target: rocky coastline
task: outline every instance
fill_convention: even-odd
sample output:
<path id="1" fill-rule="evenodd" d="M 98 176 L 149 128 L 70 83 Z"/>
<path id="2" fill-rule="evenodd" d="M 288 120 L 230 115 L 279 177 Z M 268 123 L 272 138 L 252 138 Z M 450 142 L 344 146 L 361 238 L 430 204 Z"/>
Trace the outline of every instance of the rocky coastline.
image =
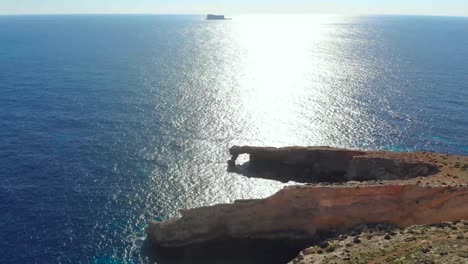
<path id="1" fill-rule="evenodd" d="M 232 157 L 228 162 L 228 171 L 251 177 L 258 177 L 286 182 L 290 181 L 302 183 L 284 188 L 266 199 L 238 200 L 231 204 L 223 204 L 181 211 L 181 217 L 162 222 L 150 222 L 147 231 L 148 239 L 154 247 L 167 249 L 182 248 L 234 241 L 259 241 L 293 245 L 283 258 L 269 263 L 285 263 L 301 252 L 293 263 L 313 263 L 317 260 L 300 250 L 310 246 L 314 247 L 326 241 L 334 239 L 362 225 L 388 225 L 401 229 L 410 228 L 416 225 L 433 225 L 449 221 L 468 220 L 468 157 L 426 152 L 414 152 L 402 153 L 382 151 L 363 151 L 321 147 L 286 147 L 282 148 L 239 146 L 232 146 L 229 151 Z M 236 164 L 238 155 L 249 155 L 249 160 L 243 164 Z M 318 252 L 311 249 L 306 252 Z"/>

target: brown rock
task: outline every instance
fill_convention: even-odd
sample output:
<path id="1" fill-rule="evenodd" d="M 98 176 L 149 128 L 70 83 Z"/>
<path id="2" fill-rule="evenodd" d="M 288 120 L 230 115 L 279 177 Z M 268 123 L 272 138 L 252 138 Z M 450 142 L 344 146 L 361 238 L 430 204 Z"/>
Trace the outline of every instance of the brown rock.
<path id="1" fill-rule="evenodd" d="M 389 186 L 371 186 L 364 188 L 305 187 L 299 188 L 285 188 L 272 196 L 265 199 L 253 200 L 231 204 L 222 204 L 213 206 L 181 211 L 183 217 L 165 222 L 151 222 L 147 231 L 150 239 L 157 244 L 163 246 L 181 246 L 201 242 L 238 238 L 279 239 L 307 239 L 312 237 L 319 231 L 337 228 L 350 228 L 363 223 L 389 223 L 404 227 L 417 224 L 430 224 L 453 220 L 468 219 L 468 211 L 466 207 L 468 200 L 468 188 L 426 187 L 411 185 L 393 185 Z"/>
<path id="2" fill-rule="evenodd" d="M 290 147 L 276 148 L 266 147 L 234 146 L 229 149 L 232 156 L 229 162 L 229 170 L 252 177 L 264 178 L 278 180 L 283 182 L 292 181 L 308 183 L 321 182 L 334 182 L 405 179 L 427 176 L 438 172 L 438 167 L 431 162 L 415 159 L 407 155 L 385 155 L 389 152 L 370 152 L 324 147 Z M 236 165 L 237 157 L 241 154 L 248 154 L 250 158 L 249 162 L 242 167 Z"/>
<path id="3" fill-rule="evenodd" d="M 272 148 L 241 146 L 235 146 L 230 149 L 232 158 L 229 162 L 229 170 L 253 177 L 259 177 L 283 181 L 293 181 L 309 183 L 321 183 L 288 187 L 265 199 L 235 201 L 233 204 L 222 204 L 181 211 L 182 217 L 163 222 L 151 222 L 147 230 L 148 237 L 155 245 L 165 247 L 179 247 L 206 242 L 223 241 L 235 239 L 288 240 L 308 240 L 316 238 L 318 233 L 347 229 L 370 223 L 382 223 L 378 229 L 390 233 L 392 226 L 406 227 L 419 224 L 436 224 L 445 221 L 468 219 L 468 211 L 465 206 L 468 202 L 468 172 L 464 170 L 454 169 L 455 162 L 462 160 L 464 164 L 468 163 L 468 158 L 432 153 L 399 153 L 380 151 L 369 152 L 321 147 L 298 147 Z M 246 164 L 236 166 L 236 159 L 239 154 L 250 154 L 250 161 Z M 446 175 L 454 175 L 452 182 L 448 182 Z M 323 182 L 340 182 L 340 184 L 324 184 Z M 359 246 L 348 243 L 344 246 Z M 449 165 L 443 167 L 442 161 Z"/>

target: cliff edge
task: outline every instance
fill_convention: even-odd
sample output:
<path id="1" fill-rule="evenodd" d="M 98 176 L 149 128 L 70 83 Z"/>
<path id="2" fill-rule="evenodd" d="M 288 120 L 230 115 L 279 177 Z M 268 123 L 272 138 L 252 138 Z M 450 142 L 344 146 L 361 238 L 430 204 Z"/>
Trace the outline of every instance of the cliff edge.
<path id="1" fill-rule="evenodd" d="M 158 247 L 180 247 L 209 242 L 249 239 L 258 240 L 273 240 L 306 241 L 310 244 L 317 243 L 317 236 L 325 232 L 341 233 L 363 224 L 390 224 L 401 229 L 415 225 L 436 224 L 445 221 L 468 220 L 468 157 L 425 152 L 401 153 L 381 151 L 360 151 L 323 147 L 293 147 L 279 148 L 236 146 L 229 149 L 232 157 L 228 162 L 228 170 L 251 177 L 258 177 L 276 180 L 301 182 L 307 184 L 290 186 L 265 199 L 245 200 L 236 201 L 232 204 L 223 204 L 181 211 L 182 217 L 163 222 L 151 222 L 147 230 L 149 240 Z M 237 157 L 242 154 L 249 154 L 249 161 L 243 164 L 236 164 Z"/>

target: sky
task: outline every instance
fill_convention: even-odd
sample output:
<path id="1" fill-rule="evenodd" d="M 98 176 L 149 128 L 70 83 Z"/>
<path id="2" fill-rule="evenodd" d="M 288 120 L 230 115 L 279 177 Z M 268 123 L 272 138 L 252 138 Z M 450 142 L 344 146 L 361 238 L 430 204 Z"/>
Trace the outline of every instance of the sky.
<path id="1" fill-rule="evenodd" d="M 143 13 L 172 14 L 204 14 L 208 13 L 231 14 L 258 13 L 313 13 L 336 14 L 406 14 L 452 16 L 468 16 L 468 0 L 281 0 L 162 0 L 0 0 L 0 14 L 90 14 L 97 13 L 101 14 L 116 13 Z"/>

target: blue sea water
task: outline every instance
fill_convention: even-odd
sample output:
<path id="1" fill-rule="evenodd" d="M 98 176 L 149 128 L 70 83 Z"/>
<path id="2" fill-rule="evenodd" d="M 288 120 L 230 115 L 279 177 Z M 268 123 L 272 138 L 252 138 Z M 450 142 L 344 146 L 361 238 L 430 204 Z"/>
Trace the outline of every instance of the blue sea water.
<path id="1" fill-rule="evenodd" d="M 271 145 L 326 145 L 351 148 L 408 151 L 422 150 L 468 155 L 468 18 L 452 17 L 382 16 L 347 17 L 343 16 L 305 15 L 236 16 L 231 21 L 205 21 L 199 16 L 107 15 L 48 15 L 44 16 L 0 16 L 0 263 L 144 263 L 148 261 L 142 250 L 145 225 L 152 219 L 166 219 L 177 215 L 177 210 L 246 198 L 265 197 L 275 192 L 282 184 L 266 180 L 246 178 L 226 173 L 227 148 L 234 144 Z"/>

